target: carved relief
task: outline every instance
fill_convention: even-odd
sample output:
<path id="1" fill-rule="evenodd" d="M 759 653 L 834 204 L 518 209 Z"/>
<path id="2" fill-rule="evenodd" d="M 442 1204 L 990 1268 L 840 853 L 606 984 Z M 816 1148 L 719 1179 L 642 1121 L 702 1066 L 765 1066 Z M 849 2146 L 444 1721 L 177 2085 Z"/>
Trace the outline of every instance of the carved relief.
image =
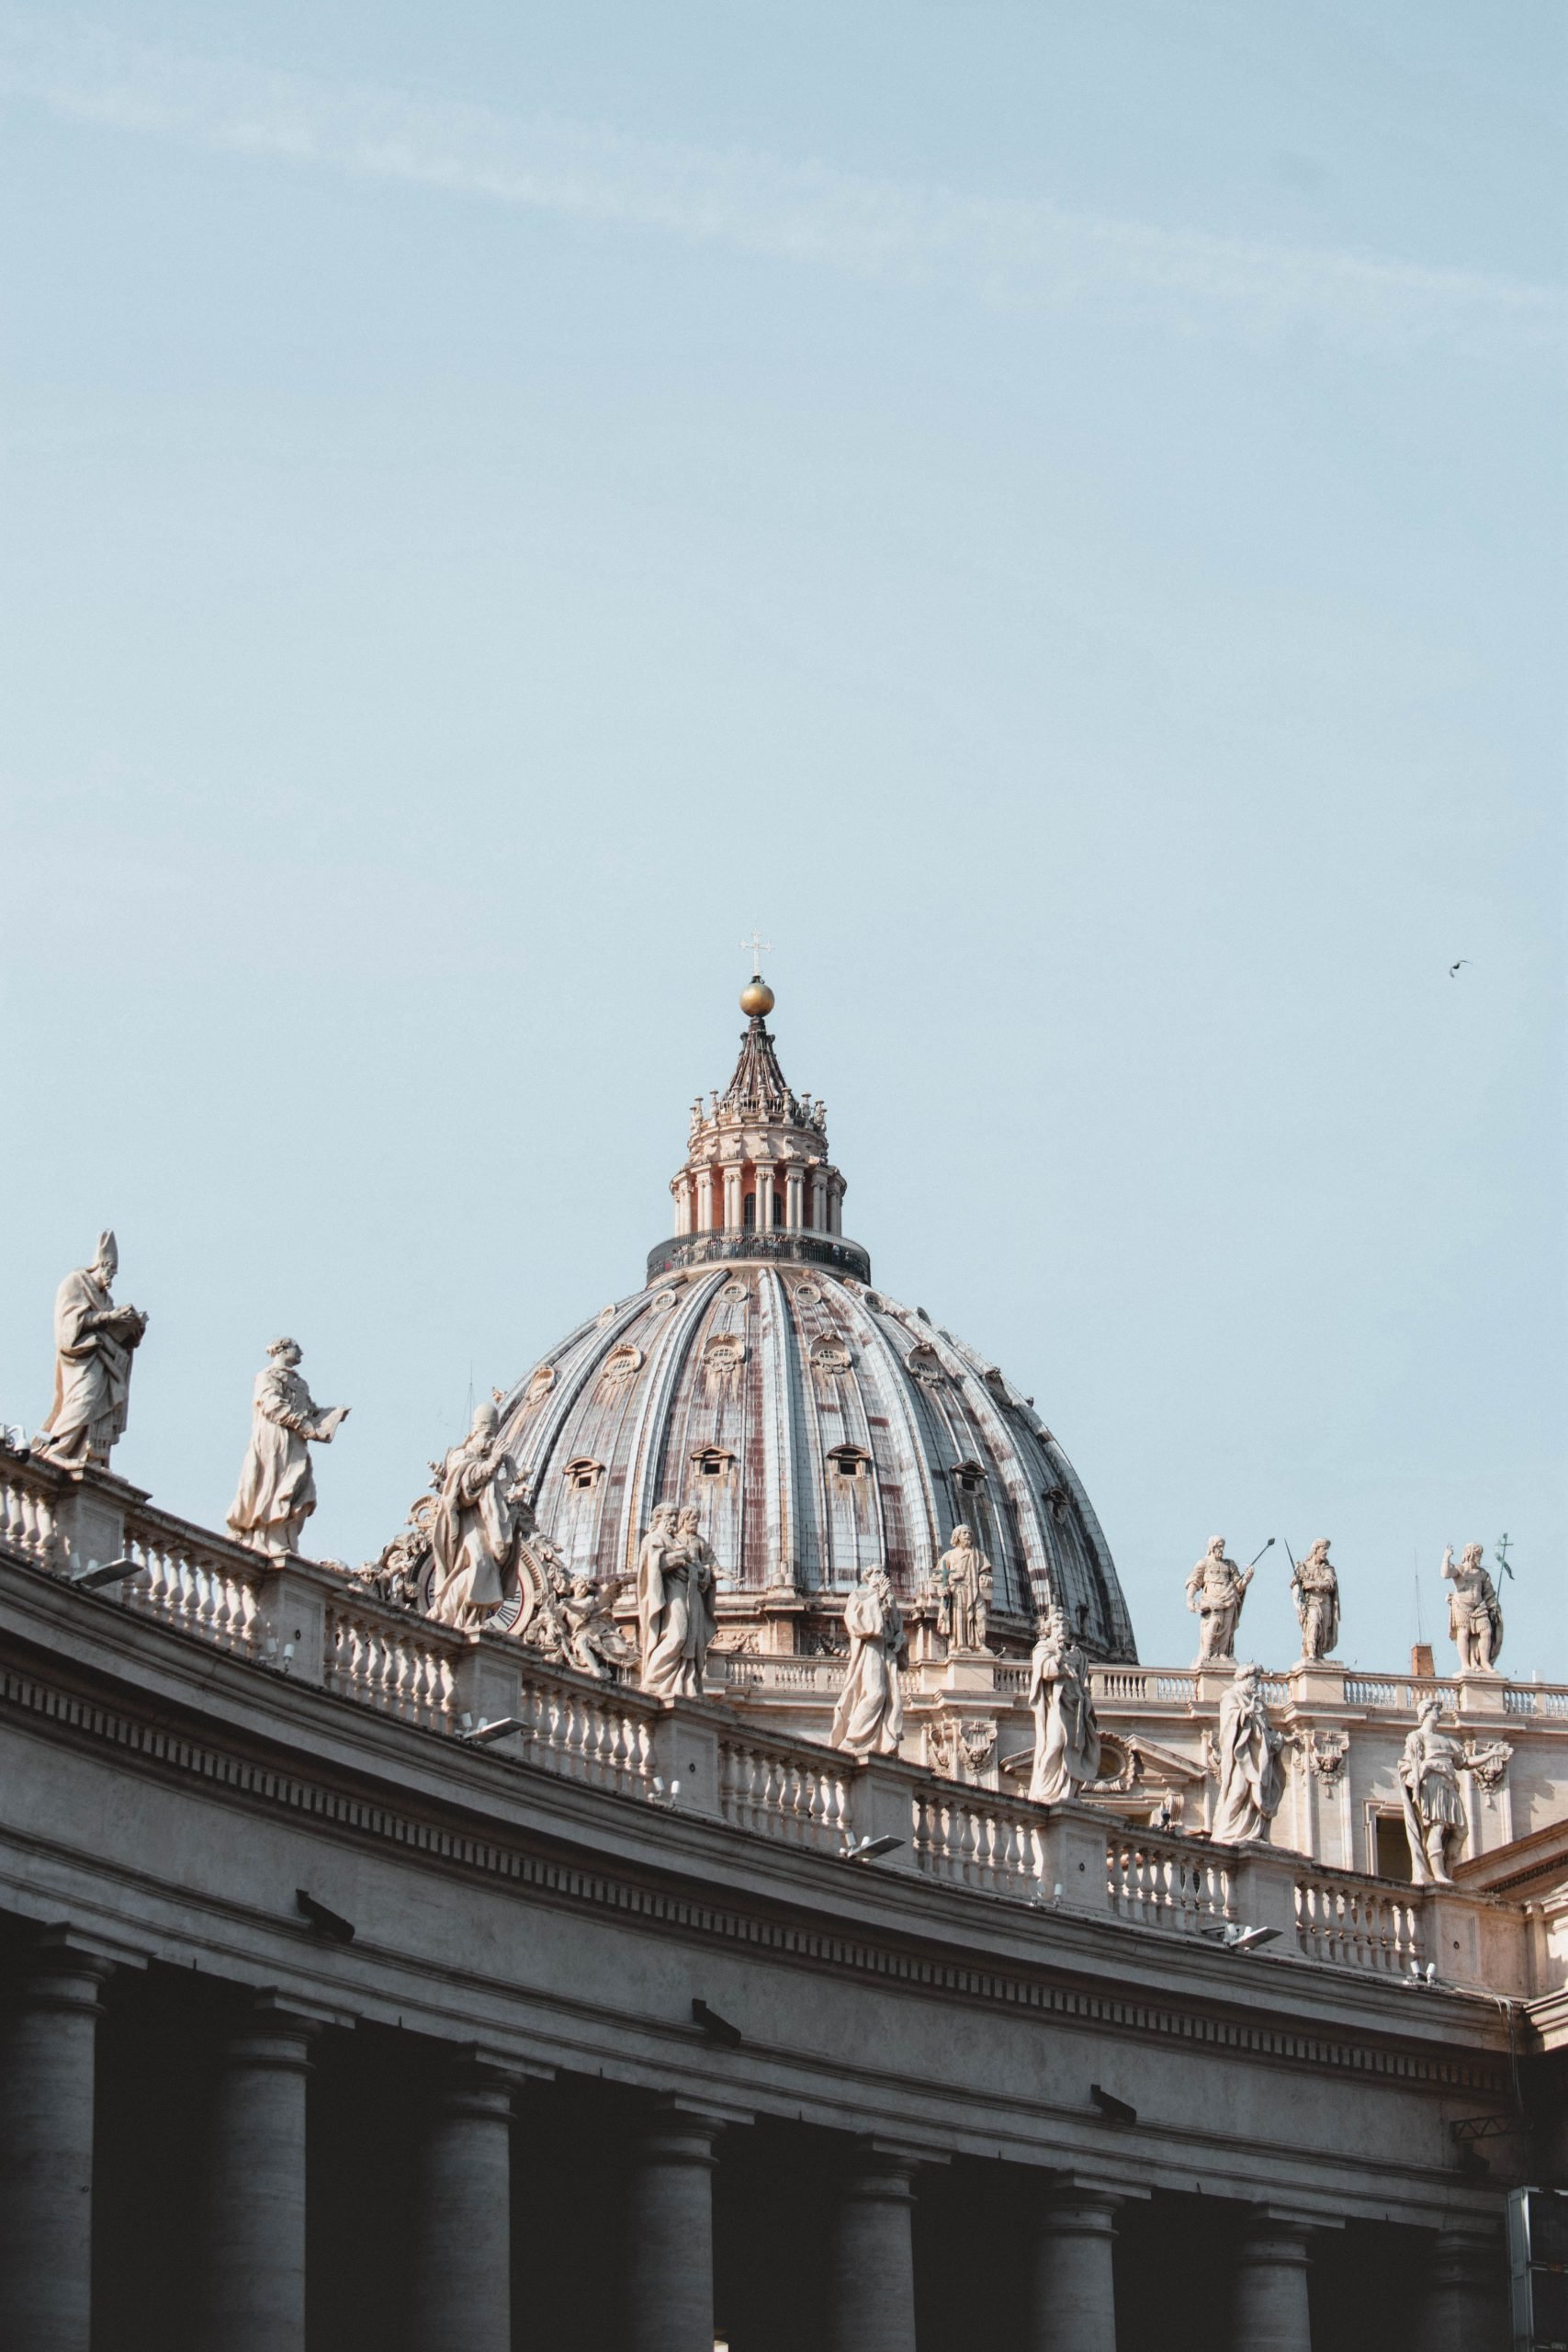
<path id="1" fill-rule="evenodd" d="M 1495 1793 L 1504 1784 L 1514 1750 L 1508 1742 L 1498 1740 L 1480 1745 L 1472 1742 L 1465 1750 L 1465 1764 L 1489 1795 Z"/>
<path id="2" fill-rule="evenodd" d="M 825 1377 L 834 1378 L 848 1374 L 852 1362 L 851 1350 L 845 1341 L 836 1337 L 820 1337 L 812 1343 L 809 1352 L 809 1360 L 814 1372 Z"/>
<path id="3" fill-rule="evenodd" d="M 602 1392 L 615 1393 L 629 1385 L 642 1366 L 644 1358 L 641 1351 L 630 1343 L 622 1343 L 611 1351 L 601 1368 L 600 1384 Z"/>
<path id="4" fill-rule="evenodd" d="M 532 1409 L 543 1402 L 556 1385 L 557 1376 L 555 1369 L 547 1364 L 537 1368 L 530 1377 L 523 1400 L 525 1409 Z"/>
<path id="5" fill-rule="evenodd" d="M 701 1361 L 704 1372 L 711 1377 L 723 1378 L 739 1372 L 747 1353 L 745 1341 L 739 1333 L 724 1330 L 710 1335 L 703 1349 Z"/>
<path id="6" fill-rule="evenodd" d="M 748 1285 L 739 1279 L 726 1283 L 721 1292 L 721 1296 L 728 1301 L 735 1302 L 745 1301 L 749 1296 Z"/>
<path id="7" fill-rule="evenodd" d="M 1337 1781 L 1346 1763 L 1349 1746 L 1348 1735 L 1341 1731 L 1314 1729 L 1308 1734 L 1307 1760 L 1310 1770 L 1323 1781 L 1331 1783 Z"/>
<path id="8" fill-rule="evenodd" d="M 994 1721 L 964 1720 L 959 1727 L 962 1745 L 971 1770 L 977 1775 L 983 1770 L 997 1744 L 997 1726 Z"/>
<path id="9" fill-rule="evenodd" d="M 905 1358 L 906 1368 L 913 1378 L 927 1386 L 939 1387 L 947 1385 L 947 1374 L 935 1347 L 926 1342 L 919 1342 Z"/>
<path id="10" fill-rule="evenodd" d="M 603 1329 L 614 1321 L 617 1309 L 613 1303 L 604 1308 L 596 1318 L 596 1328 Z"/>

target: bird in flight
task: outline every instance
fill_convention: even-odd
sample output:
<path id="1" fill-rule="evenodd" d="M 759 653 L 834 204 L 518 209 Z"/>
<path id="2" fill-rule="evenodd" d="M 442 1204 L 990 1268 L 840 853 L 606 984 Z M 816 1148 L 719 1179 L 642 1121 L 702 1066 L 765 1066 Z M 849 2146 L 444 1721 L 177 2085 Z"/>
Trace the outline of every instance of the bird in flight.
<path id="1" fill-rule="evenodd" d="M 1471 959 L 1461 958 L 1449 967 L 1450 978 L 1456 976 L 1460 968 L 1469 963 Z"/>

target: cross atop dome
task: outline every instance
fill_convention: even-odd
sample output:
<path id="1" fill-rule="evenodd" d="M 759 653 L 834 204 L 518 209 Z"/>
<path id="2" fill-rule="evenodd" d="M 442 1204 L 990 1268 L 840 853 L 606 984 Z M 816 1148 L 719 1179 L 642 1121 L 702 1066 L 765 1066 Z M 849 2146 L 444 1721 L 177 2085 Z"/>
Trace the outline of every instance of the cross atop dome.
<path id="1" fill-rule="evenodd" d="M 784 1079 L 766 1021 L 777 1000 L 760 969 L 765 944 L 755 933 L 745 945 L 752 956 L 752 977 L 739 999 L 748 1021 L 735 1069 L 722 1096 L 716 1091 L 692 1104 L 687 1159 L 672 1181 L 675 1239 L 650 1254 L 649 1271 L 728 1257 L 790 1258 L 829 1263 L 869 1280 L 869 1261 L 863 1250 L 840 1238 L 845 1179 L 828 1159 L 825 1106 L 807 1093 L 797 1097 Z"/>

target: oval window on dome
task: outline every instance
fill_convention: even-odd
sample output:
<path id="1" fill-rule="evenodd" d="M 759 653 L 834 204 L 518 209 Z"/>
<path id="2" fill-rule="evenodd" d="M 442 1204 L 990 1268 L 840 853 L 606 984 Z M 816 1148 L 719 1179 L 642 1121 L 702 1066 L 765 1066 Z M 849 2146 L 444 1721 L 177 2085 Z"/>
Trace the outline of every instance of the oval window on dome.
<path id="1" fill-rule="evenodd" d="M 841 1376 L 849 1371 L 852 1361 L 851 1350 L 844 1340 L 835 1336 L 823 1336 L 814 1340 L 809 1351 L 809 1359 L 813 1371 L 829 1377 Z"/>
<path id="2" fill-rule="evenodd" d="M 947 1375 L 936 1349 L 929 1343 L 920 1342 L 909 1351 L 905 1360 L 907 1369 L 916 1380 L 931 1386 L 945 1385 Z"/>
<path id="3" fill-rule="evenodd" d="M 628 1386 L 644 1363 L 642 1351 L 633 1344 L 624 1342 L 609 1351 L 601 1369 L 600 1380 L 603 1389 L 613 1391 Z"/>
<path id="4" fill-rule="evenodd" d="M 810 1305 L 819 1303 L 822 1297 L 822 1293 L 817 1285 L 808 1282 L 802 1282 L 794 1286 L 794 1298 L 800 1304 Z"/>
<path id="5" fill-rule="evenodd" d="M 719 1331 L 710 1336 L 703 1348 L 702 1362 L 704 1371 L 721 1376 L 738 1371 L 747 1353 L 745 1341 L 738 1332 Z"/>
<path id="6" fill-rule="evenodd" d="M 749 1295 L 748 1285 L 743 1282 L 736 1280 L 726 1283 L 723 1287 L 721 1295 L 727 1301 L 745 1301 Z"/>

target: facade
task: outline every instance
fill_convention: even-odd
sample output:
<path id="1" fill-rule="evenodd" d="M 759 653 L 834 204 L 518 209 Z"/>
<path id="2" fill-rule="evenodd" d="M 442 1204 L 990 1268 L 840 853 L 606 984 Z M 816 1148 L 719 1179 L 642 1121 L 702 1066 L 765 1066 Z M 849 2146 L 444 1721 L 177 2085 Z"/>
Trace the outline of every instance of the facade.
<path id="1" fill-rule="evenodd" d="M 333 1434 L 291 1358 L 257 1383 L 257 1431 L 228 1536 L 176 1519 L 109 1467 L 140 1329 L 112 1304 L 108 1252 L 66 1338 L 80 1410 L 0 1457 L 0 1947 L 7 1975 L 0 2087 L 0 2343 L 19 2352 L 965 2352 L 1499 2351 L 1509 2339 L 1502 2215 L 1512 2186 L 1560 2177 L 1568 1995 L 1568 1693 L 1502 1675 L 1481 1568 L 1459 1564 L 1466 1663 L 1453 1674 L 1350 1675 L 1332 1658 L 1332 1612 L 1303 1611 L 1307 1658 L 1279 1676 L 1240 1666 L 1230 1564 L 1210 1557 L 1200 1665 L 1142 1665 L 1103 1532 L 1065 1453 L 1030 1400 L 981 1353 L 874 1288 L 867 1251 L 847 1237 L 822 1109 L 783 1081 L 756 979 L 735 1079 L 694 1111 L 671 1222 L 641 1288 L 583 1326 L 480 1413 L 378 1561 L 357 1572 L 303 1557 L 311 1448 Z"/>

